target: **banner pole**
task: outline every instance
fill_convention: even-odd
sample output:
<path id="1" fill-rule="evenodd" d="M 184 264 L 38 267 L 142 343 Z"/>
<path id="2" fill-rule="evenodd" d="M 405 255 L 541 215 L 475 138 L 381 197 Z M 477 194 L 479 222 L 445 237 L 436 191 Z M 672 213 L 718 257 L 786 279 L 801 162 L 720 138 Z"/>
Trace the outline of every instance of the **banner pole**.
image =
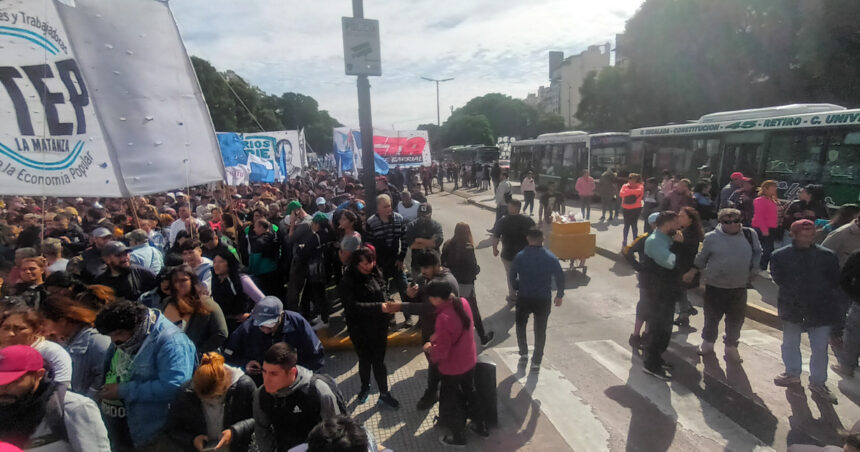
<path id="1" fill-rule="evenodd" d="M 137 229 L 141 229 L 140 221 L 138 215 L 135 204 L 133 196 L 129 196 L 128 199 L 136 226 Z"/>

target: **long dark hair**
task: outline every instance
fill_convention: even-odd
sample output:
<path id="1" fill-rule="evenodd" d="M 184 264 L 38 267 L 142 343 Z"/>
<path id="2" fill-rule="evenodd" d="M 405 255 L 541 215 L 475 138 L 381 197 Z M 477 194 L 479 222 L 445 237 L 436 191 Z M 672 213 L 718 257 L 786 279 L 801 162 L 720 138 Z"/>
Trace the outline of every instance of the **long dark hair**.
<path id="1" fill-rule="evenodd" d="M 383 279 L 382 273 L 378 266 L 375 265 L 376 261 L 376 256 L 375 252 L 366 246 L 363 246 L 352 253 L 350 264 L 350 270 L 355 275 L 362 278 L 376 278 Z M 358 270 L 358 265 L 361 261 L 374 262 L 374 267 L 370 274 L 366 276 Z"/>
<path id="2" fill-rule="evenodd" d="M 681 210 L 687 214 L 691 219 L 691 224 L 685 230 L 685 239 L 688 233 L 693 233 L 691 238 L 695 238 L 697 242 L 701 242 L 704 238 L 704 232 L 699 212 L 693 207 L 685 206 Z"/>
<path id="3" fill-rule="evenodd" d="M 434 280 L 428 284 L 426 289 L 429 297 L 441 298 L 452 302 L 454 310 L 460 319 L 464 329 L 471 329 L 471 320 L 463 306 L 462 300 L 453 294 L 453 289 L 450 283 L 446 281 Z"/>
<path id="4" fill-rule="evenodd" d="M 178 312 L 182 315 L 194 315 L 198 314 L 205 315 L 211 312 L 207 306 L 203 303 L 203 297 L 207 294 L 206 289 L 200 282 L 198 277 L 191 267 L 187 263 L 173 268 L 169 275 L 170 285 L 170 297 Z M 175 288 L 173 278 L 180 274 L 185 274 L 190 278 L 191 290 L 188 297 L 178 297 Z"/>

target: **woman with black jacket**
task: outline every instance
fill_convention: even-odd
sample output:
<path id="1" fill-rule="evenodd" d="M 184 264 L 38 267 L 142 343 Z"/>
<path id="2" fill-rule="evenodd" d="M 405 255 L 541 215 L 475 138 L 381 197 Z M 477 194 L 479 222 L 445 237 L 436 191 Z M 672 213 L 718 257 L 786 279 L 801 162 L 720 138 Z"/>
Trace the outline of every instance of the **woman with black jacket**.
<path id="1" fill-rule="evenodd" d="M 182 450 L 193 452 L 208 450 L 243 452 L 248 450 L 254 428 L 253 409 L 253 395 L 257 387 L 251 378 L 240 369 L 225 365 L 223 356 L 214 352 L 204 354 L 191 380 L 183 385 L 170 407 L 167 424 L 167 434 Z"/>
<path id="2" fill-rule="evenodd" d="M 399 409 L 400 403 L 388 392 L 387 369 L 384 362 L 387 345 L 387 338 L 390 315 L 383 312 L 382 307 L 386 301 L 384 288 L 385 282 L 377 266 L 374 252 L 365 246 L 353 252 L 351 263 L 338 287 L 338 290 L 344 310 L 348 332 L 359 359 L 359 374 L 361 382 L 361 389 L 356 402 L 360 404 L 367 401 L 370 389 L 370 375 L 372 369 L 380 393 L 379 400 Z"/>
<path id="3" fill-rule="evenodd" d="M 211 295 L 213 299 L 221 308 L 227 324 L 228 334 L 233 332 L 249 315 L 252 306 L 262 299 L 264 295 L 244 269 L 234 255 L 228 250 L 224 249 L 218 251 L 213 259 L 211 288 Z"/>
<path id="4" fill-rule="evenodd" d="M 477 304 L 476 295 L 474 288 L 474 283 L 480 271 L 480 267 L 477 262 L 470 226 L 466 222 L 461 222 L 456 225 L 453 237 L 444 244 L 441 256 L 441 264 L 447 268 L 456 279 L 459 287 L 459 293 L 468 300 L 474 319 L 475 328 L 481 341 L 482 346 L 487 346 L 495 336 L 493 331 L 485 331 Z"/>
<path id="5" fill-rule="evenodd" d="M 302 315 L 311 322 L 314 330 L 328 328 L 329 314 L 329 308 L 326 296 L 325 290 L 328 279 L 328 267 L 325 260 L 330 256 L 328 252 L 335 237 L 335 232 L 326 214 L 318 211 L 313 217 L 311 225 L 312 234 L 300 249 L 299 253 L 304 261 L 308 263 L 308 269 L 306 275 L 306 281 L 300 305 Z"/>
<path id="6" fill-rule="evenodd" d="M 704 233 L 699 213 L 695 208 L 687 206 L 680 209 L 678 219 L 684 241 L 673 243 L 671 250 L 677 255 L 677 274 L 682 275 L 689 271 L 692 267 L 700 245 L 704 238 Z M 673 323 L 678 326 L 689 326 L 689 317 L 698 313 L 688 300 L 687 293 L 688 288 L 699 287 L 699 273 L 689 286 L 679 281 L 683 286 L 682 294 L 677 303 L 678 318 Z"/>

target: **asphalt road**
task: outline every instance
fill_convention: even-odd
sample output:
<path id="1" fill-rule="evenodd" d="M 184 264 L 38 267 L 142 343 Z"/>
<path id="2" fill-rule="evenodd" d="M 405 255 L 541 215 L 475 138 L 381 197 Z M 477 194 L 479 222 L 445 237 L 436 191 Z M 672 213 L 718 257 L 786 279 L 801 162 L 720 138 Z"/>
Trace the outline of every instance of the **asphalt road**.
<path id="1" fill-rule="evenodd" d="M 534 373 L 518 366 L 513 312 L 506 304 L 505 274 L 501 261 L 492 255 L 490 236 L 484 231 L 492 225 L 493 213 L 466 203 L 456 195 L 443 193 L 430 196 L 434 218 L 442 224 L 447 239 L 452 235 L 456 222 L 468 222 L 474 235 L 481 272 L 476 283 L 478 303 L 487 329 L 493 330 L 497 337 L 485 352 L 499 363 L 499 379 L 525 391 L 513 399 L 514 390 L 502 389 L 500 410 L 506 413 L 505 432 L 495 432 L 494 436 L 512 435 L 511 429 L 516 426 L 522 447 L 506 446 L 506 450 L 518 449 L 596 451 L 650 451 L 785 450 L 788 444 L 797 442 L 813 444 L 838 443 L 837 430 L 860 420 L 860 387 L 855 380 L 842 381 L 832 373 L 828 384 L 841 398 L 837 406 L 817 402 L 801 387 L 789 389 L 774 387 L 771 379 L 782 370 L 780 356 L 781 332 L 749 320 L 745 323 L 740 351 L 745 360 L 741 365 L 725 362 L 721 343 L 717 345 L 717 355 L 703 361 L 695 352 L 700 340 L 701 315 L 693 317 L 693 328 L 674 332 L 667 358 L 674 366 L 674 379 L 666 384 L 642 373 L 640 359 L 627 344 L 633 321 L 638 293 L 636 276 L 626 264 L 599 257 L 587 260 L 587 276 L 575 271 L 567 271 L 566 294 L 562 307 L 554 307 L 549 322 L 547 343 L 542 369 Z M 534 429 L 532 423 L 548 423 L 555 429 Z M 701 306 L 701 300 L 691 297 L 693 303 Z M 804 350 L 804 361 L 808 361 L 808 347 Z M 529 327 L 529 343 L 534 341 Z M 540 410 L 536 420 L 533 410 Z"/>

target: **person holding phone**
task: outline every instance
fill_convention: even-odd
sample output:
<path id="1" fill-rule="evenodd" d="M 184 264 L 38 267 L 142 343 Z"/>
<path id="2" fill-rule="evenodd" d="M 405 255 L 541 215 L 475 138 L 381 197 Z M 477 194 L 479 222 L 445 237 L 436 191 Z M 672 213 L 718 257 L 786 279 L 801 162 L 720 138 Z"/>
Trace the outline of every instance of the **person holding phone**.
<path id="1" fill-rule="evenodd" d="M 183 450 L 191 452 L 206 451 L 218 451 L 243 452 L 248 450 L 254 427 L 252 406 L 256 383 L 240 369 L 223 364 L 225 358 L 216 352 L 203 354 L 200 364 L 190 381 L 183 384 L 170 408 L 167 425 L 167 435 Z"/>

